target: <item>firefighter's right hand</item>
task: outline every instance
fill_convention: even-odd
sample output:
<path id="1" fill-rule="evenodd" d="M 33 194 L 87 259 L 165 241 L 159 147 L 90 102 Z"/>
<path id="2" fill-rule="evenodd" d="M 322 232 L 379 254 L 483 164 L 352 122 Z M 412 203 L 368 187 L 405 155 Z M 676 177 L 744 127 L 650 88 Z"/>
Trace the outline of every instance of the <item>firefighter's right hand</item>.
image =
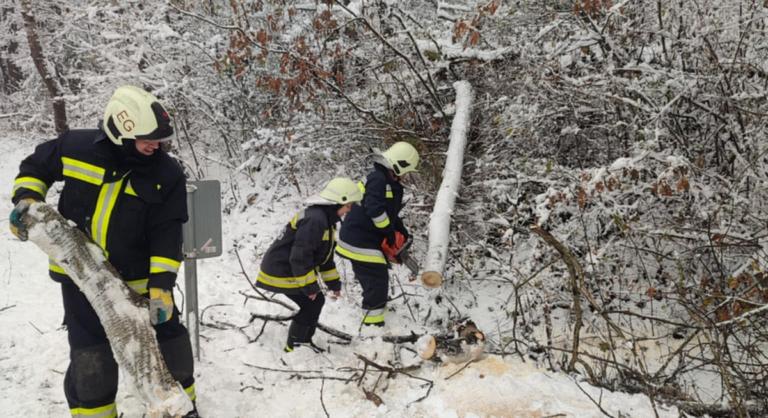
<path id="1" fill-rule="evenodd" d="M 30 205 L 38 200 L 31 198 L 24 198 L 18 202 L 10 214 L 9 221 L 10 230 L 20 241 L 27 241 L 28 237 L 28 232 L 26 227 L 22 221 L 23 217 L 29 209 Z"/>
<path id="2" fill-rule="evenodd" d="M 394 229 L 387 233 L 387 234 L 384 241 L 388 246 L 392 248 L 396 247 L 396 242 L 397 238 L 396 234 L 398 233 Z"/>
<path id="3" fill-rule="evenodd" d="M 149 288 L 149 300 L 150 320 L 153 325 L 158 325 L 170 320 L 173 314 L 174 306 L 172 292 L 161 288 Z"/>
<path id="4" fill-rule="evenodd" d="M 398 256 L 400 251 L 406 243 L 406 239 L 404 235 L 398 231 L 393 231 L 394 238 L 392 243 L 390 243 L 389 237 L 385 238 L 382 242 L 381 246 L 382 250 L 388 261 L 395 264 L 399 264 L 401 262 Z"/>

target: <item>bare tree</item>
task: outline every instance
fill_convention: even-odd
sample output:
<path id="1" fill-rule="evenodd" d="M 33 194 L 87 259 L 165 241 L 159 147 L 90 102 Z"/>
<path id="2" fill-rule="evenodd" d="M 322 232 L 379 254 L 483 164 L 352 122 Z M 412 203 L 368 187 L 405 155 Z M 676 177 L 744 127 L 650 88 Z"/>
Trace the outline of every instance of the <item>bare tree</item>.
<path id="1" fill-rule="evenodd" d="M 63 90 L 56 76 L 55 71 L 52 67 L 43 50 L 37 32 L 37 26 L 30 0 L 21 0 L 21 11 L 30 51 L 33 61 L 51 99 L 53 108 L 54 123 L 57 133 L 62 133 L 68 129 L 66 111 L 66 103 L 63 97 Z"/>

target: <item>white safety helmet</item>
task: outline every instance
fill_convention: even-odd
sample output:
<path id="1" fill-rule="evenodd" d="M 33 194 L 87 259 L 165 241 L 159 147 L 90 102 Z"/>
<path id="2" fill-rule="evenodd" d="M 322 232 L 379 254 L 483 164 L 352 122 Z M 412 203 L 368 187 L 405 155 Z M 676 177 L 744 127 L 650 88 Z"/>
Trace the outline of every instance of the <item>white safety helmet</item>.
<path id="1" fill-rule="evenodd" d="M 419 155 L 414 146 L 406 142 L 397 142 L 383 152 L 381 154 L 390 166 L 396 175 L 401 176 L 407 173 L 415 171 L 419 162 Z"/>
<path id="2" fill-rule="evenodd" d="M 103 119 L 103 128 L 110 140 L 117 145 L 122 145 L 124 139 L 138 139 L 162 141 L 171 139 L 173 134 L 170 116 L 154 95 L 140 88 L 129 85 L 117 87 L 106 107 Z"/>
<path id="3" fill-rule="evenodd" d="M 321 198 L 334 203 L 342 205 L 359 202 L 363 200 L 363 194 L 358 185 L 352 180 L 346 177 L 336 177 L 330 181 L 318 195 Z"/>

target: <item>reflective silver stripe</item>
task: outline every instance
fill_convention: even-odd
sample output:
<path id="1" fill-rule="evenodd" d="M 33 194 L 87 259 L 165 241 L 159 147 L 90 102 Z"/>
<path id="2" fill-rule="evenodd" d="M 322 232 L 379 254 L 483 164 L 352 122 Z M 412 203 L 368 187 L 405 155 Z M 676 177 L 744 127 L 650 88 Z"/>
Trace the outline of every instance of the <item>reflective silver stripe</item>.
<path id="1" fill-rule="evenodd" d="M 372 219 L 376 227 L 382 229 L 380 228 L 385 228 L 389 226 L 390 222 L 389 218 L 386 212 L 383 212 L 382 214 L 373 218 Z"/>
<path id="2" fill-rule="evenodd" d="M 133 188 L 131 184 L 130 180 L 129 180 L 124 190 L 125 193 L 130 195 L 138 197 L 138 195 Z"/>
<path id="3" fill-rule="evenodd" d="M 363 319 L 363 323 L 368 324 L 381 324 L 385 322 L 385 316 L 384 307 L 379 309 L 374 309 L 366 310 Z"/>
<path id="4" fill-rule="evenodd" d="M 106 250 L 107 240 L 107 231 L 111 214 L 115 206 L 123 181 L 122 179 L 116 182 L 103 185 L 99 195 L 91 226 L 91 233 L 94 240 L 101 248 Z"/>
<path id="5" fill-rule="evenodd" d="M 178 261 L 169 258 L 157 256 L 150 256 L 150 273 L 159 273 L 166 272 L 177 273 L 181 263 Z"/>
<path id="6" fill-rule="evenodd" d="M 128 286 L 138 294 L 143 295 L 148 293 L 147 284 L 148 286 L 148 279 L 138 279 L 134 280 L 130 280 L 125 282 Z"/>
<path id="7" fill-rule="evenodd" d="M 362 248 L 351 245 L 339 239 L 337 243 L 336 251 L 341 255 L 354 260 L 372 263 L 387 264 L 387 262 L 382 251 L 376 249 Z"/>
<path id="8" fill-rule="evenodd" d="M 82 161 L 67 157 L 61 157 L 63 168 L 62 175 L 69 177 L 76 178 L 83 181 L 97 185 L 101 185 L 105 173 L 105 169 Z"/>
<path id="9" fill-rule="evenodd" d="M 32 177 L 20 177 L 15 180 L 11 195 L 13 196 L 19 188 L 25 188 L 39 193 L 42 197 L 46 196 L 48 190 L 48 186 L 42 181 L 36 178 Z"/>
<path id="10" fill-rule="evenodd" d="M 338 279 L 340 278 L 340 274 L 338 272 L 336 268 L 324 271 L 319 272 L 321 276 L 324 281 L 329 281 L 333 280 Z"/>
<path id="11" fill-rule="evenodd" d="M 270 275 L 260 271 L 257 277 L 258 281 L 273 287 L 280 288 L 299 288 L 316 282 L 317 281 L 314 269 L 304 276 L 296 277 L 279 277 Z"/>
<path id="12" fill-rule="evenodd" d="M 392 185 L 387 184 L 386 186 L 385 193 L 385 197 L 388 198 L 393 198 L 394 196 L 391 186 Z"/>
<path id="13" fill-rule="evenodd" d="M 385 308 L 381 308 L 377 309 L 364 309 L 365 313 L 365 315 L 371 317 L 383 315 L 385 312 Z"/>

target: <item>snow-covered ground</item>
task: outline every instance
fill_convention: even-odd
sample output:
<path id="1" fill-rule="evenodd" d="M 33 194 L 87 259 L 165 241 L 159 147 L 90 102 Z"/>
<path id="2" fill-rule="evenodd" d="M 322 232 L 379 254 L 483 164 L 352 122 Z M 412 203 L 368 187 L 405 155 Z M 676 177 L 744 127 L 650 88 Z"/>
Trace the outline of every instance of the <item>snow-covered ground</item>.
<path id="1" fill-rule="evenodd" d="M 517 357 L 488 356 L 470 365 L 421 362 L 410 343 L 397 347 L 374 337 L 358 338 L 348 345 L 320 331 L 314 340 L 328 351 L 319 355 L 303 347 L 290 354 L 281 352 L 288 324 L 262 321 L 249 322 L 251 312 L 282 314 L 288 312 L 277 305 L 246 299 L 242 294 L 253 294 L 232 248 L 236 245 L 249 276 L 255 277 L 259 257 L 299 204 L 299 197 L 278 202 L 257 202 L 243 211 L 233 211 L 224 218 L 225 253 L 222 257 L 198 261 L 199 300 L 203 322 L 210 325 L 201 327 L 201 357 L 196 366 L 198 408 L 204 417 L 494 417 L 603 417 L 596 403 L 613 416 L 649 417 L 655 414 L 646 396 L 606 392 L 566 375 L 543 370 Z M 63 314 L 58 286 L 47 277 L 47 257 L 31 243 L 20 242 L 9 233 L 6 214 L 11 211 L 10 192 L 19 161 L 33 150 L 34 143 L 10 137 L 0 138 L 5 155 L 0 161 L 0 336 L 0 415 L 5 417 L 68 416 L 68 410 L 61 387 L 68 361 L 67 333 L 61 325 Z M 327 302 L 320 322 L 354 335 L 359 335 L 359 286 L 347 282 L 342 299 Z M 403 297 L 393 302 L 387 318 L 390 332 L 401 335 L 425 330 L 418 311 L 413 318 Z M 121 380 L 117 404 L 124 417 L 142 417 L 142 409 L 128 382 Z M 421 365 L 408 374 L 389 377 L 369 367 L 366 372 L 357 354 L 383 365 L 402 367 Z M 405 293 L 425 296 L 421 300 L 432 300 L 430 291 L 401 279 Z M 494 323 L 481 315 L 489 310 L 476 309 L 472 313 L 477 324 Z M 677 409 L 658 409 L 659 417 L 678 417 Z M 365 392 L 374 393 L 383 402 L 378 405 Z M 343 275 L 350 274 L 342 263 L 339 268 Z"/>

